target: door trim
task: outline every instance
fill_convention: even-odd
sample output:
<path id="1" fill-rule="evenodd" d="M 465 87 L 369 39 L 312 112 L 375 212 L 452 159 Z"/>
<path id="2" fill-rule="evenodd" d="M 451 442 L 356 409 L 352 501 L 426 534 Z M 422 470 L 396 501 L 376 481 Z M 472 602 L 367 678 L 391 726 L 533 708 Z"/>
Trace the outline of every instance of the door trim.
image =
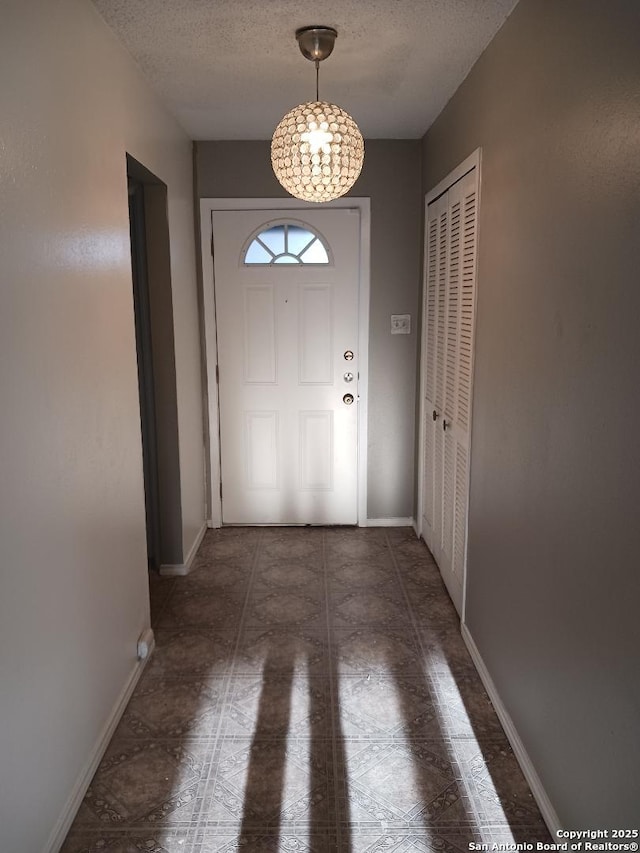
<path id="1" fill-rule="evenodd" d="M 205 385 L 208 398 L 205 407 L 208 417 L 205 433 L 206 451 L 205 458 L 207 493 L 207 523 L 210 528 L 222 527 L 222 512 L 220 489 L 219 403 L 216 373 L 217 363 L 217 347 L 212 242 L 213 238 L 212 215 L 213 211 L 248 210 L 317 210 L 316 205 L 290 198 L 204 198 L 200 200 L 201 266 L 202 276 L 202 293 Z M 360 213 L 360 240 L 358 312 L 359 391 L 358 408 L 358 467 L 357 478 L 358 500 L 358 526 L 367 526 L 367 457 L 368 435 L 368 364 L 369 342 L 370 268 L 370 197 L 347 197 L 323 204 L 322 208 L 357 208 Z"/>
<path id="2" fill-rule="evenodd" d="M 475 277 L 476 299 L 473 321 L 473 345 L 471 367 L 471 384 L 472 390 L 469 413 L 468 479 L 467 483 L 465 549 L 462 583 L 462 592 L 461 623 L 465 625 L 466 613 L 468 531 L 469 523 L 469 500 L 471 489 L 472 463 L 473 398 L 475 391 L 475 365 L 476 331 L 478 308 L 478 277 L 477 272 L 480 225 L 480 214 L 482 174 L 481 169 L 482 149 L 478 148 L 433 188 L 425 194 L 423 217 L 423 277 L 422 282 L 420 378 L 419 382 L 420 394 L 419 417 L 418 472 L 418 483 L 416 531 L 423 539 L 423 501 L 424 479 L 425 429 L 425 413 L 426 349 L 423 345 L 426 309 L 426 289 L 428 256 L 427 249 L 427 226 L 429 205 L 472 170 L 476 168 L 477 196 L 476 265 Z"/>

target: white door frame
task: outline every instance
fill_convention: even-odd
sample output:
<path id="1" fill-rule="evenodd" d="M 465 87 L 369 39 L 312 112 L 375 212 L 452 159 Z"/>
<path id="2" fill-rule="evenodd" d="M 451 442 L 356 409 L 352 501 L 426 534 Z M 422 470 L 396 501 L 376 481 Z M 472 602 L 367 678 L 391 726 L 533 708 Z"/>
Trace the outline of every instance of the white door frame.
<path id="1" fill-rule="evenodd" d="M 208 452 L 205 463 L 208 496 L 207 523 L 210 528 L 222 527 L 222 510 L 220 492 L 219 402 L 216 373 L 218 361 L 217 348 L 214 282 L 212 217 L 212 211 L 249 210 L 318 210 L 316 205 L 291 198 L 203 198 L 200 202 L 201 234 L 202 294 L 206 384 L 208 395 Z M 347 197 L 323 204 L 323 208 L 357 208 L 360 212 L 360 229 L 358 345 L 359 369 L 358 396 L 358 524 L 365 527 L 367 520 L 368 369 L 370 281 L 370 198 Z"/>
<path id="2" fill-rule="evenodd" d="M 420 375 L 420 410 L 419 433 L 417 531 L 423 537 L 423 492 L 424 486 L 425 416 L 426 349 L 423 345 L 425 328 L 427 264 L 427 236 L 428 206 L 475 167 L 477 176 L 478 196 L 477 206 L 478 214 L 476 237 L 476 272 L 475 276 L 476 298 L 473 322 L 473 343 L 471 373 L 472 379 L 472 391 L 469 416 L 468 485 L 466 507 L 465 555 L 464 559 L 462 583 L 462 603 L 461 622 L 465 622 L 467 579 L 467 566 L 469 501 L 471 478 L 472 443 L 475 358 L 475 331 L 478 308 L 478 285 L 477 266 L 480 224 L 481 164 L 481 148 L 478 148 L 425 195 L 424 212 L 424 257 L 423 280 Z"/>

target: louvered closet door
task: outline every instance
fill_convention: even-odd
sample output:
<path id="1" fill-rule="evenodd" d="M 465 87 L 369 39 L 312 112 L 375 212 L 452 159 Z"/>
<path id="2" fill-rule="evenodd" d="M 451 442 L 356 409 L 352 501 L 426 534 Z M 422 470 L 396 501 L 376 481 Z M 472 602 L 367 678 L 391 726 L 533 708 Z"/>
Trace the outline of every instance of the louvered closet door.
<path id="1" fill-rule="evenodd" d="M 445 350 L 444 343 L 446 296 L 446 279 L 448 248 L 448 218 L 447 199 L 446 194 L 428 207 L 427 236 L 427 270 L 423 311 L 423 345 L 426 349 L 424 384 L 425 405 L 424 410 L 424 462 L 423 517 L 422 534 L 434 556 L 439 549 L 442 536 L 443 435 L 437 420 L 442 407 Z"/>
<path id="2" fill-rule="evenodd" d="M 427 256 L 424 310 L 424 408 L 423 535 L 436 559 L 455 605 L 461 612 L 466 544 L 470 413 L 475 297 L 475 273 L 477 218 L 477 185 L 475 168 L 429 206 L 427 220 Z"/>

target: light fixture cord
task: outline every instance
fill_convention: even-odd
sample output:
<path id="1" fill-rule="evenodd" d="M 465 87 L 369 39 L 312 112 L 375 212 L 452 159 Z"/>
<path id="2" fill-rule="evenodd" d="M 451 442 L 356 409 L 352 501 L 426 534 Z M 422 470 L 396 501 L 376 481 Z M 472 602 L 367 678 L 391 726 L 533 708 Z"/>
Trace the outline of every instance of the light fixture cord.
<path id="1" fill-rule="evenodd" d="M 316 74 L 316 101 L 319 101 L 319 65 L 320 63 L 318 59 L 315 60 Z"/>

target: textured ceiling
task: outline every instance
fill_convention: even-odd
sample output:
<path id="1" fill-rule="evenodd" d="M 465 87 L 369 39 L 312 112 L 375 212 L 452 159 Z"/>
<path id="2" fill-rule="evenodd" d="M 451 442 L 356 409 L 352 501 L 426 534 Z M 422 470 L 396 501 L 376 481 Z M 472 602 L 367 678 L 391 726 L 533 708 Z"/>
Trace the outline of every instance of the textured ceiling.
<path id="1" fill-rule="evenodd" d="M 97 9 L 137 61 L 148 81 L 193 139 L 269 139 L 279 119 L 294 105 L 315 98 L 315 73 L 313 65 L 302 57 L 293 34 L 298 27 L 316 24 L 334 26 L 339 34 L 333 54 L 320 67 L 320 98 L 337 103 L 352 114 L 367 138 L 418 138 L 427 130 L 516 4 L 514 0 L 295 0 L 92 0 Z"/>

